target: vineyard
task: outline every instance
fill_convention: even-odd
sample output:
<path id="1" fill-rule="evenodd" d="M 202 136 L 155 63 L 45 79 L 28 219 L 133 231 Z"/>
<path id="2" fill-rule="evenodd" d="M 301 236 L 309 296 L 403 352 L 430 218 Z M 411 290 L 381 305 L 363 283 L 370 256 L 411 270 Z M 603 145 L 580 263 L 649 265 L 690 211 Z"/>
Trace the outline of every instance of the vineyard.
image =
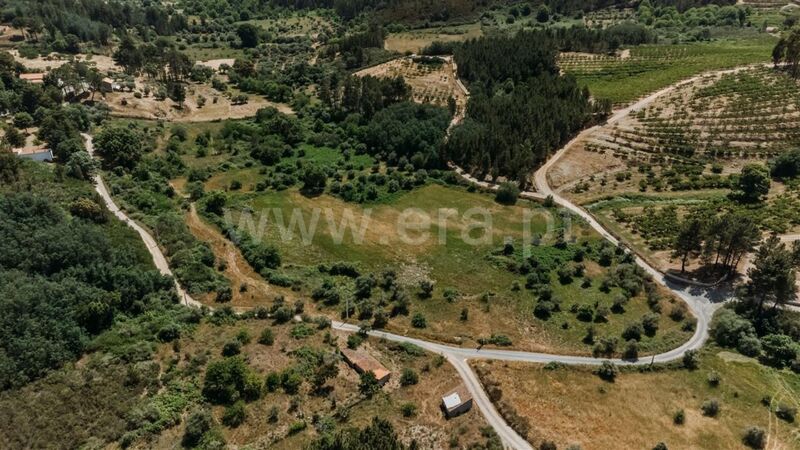
<path id="1" fill-rule="evenodd" d="M 617 105 L 627 104 L 640 97 L 685 78 L 704 72 L 761 62 L 769 61 L 774 38 L 766 36 L 761 38 L 736 41 L 717 41 L 709 43 L 697 43 L 681 45 L 642 45 L 615 55 L 605 55 L 578 53 L 562 53 L 559 58 L 559 64 L 563 72 L 574 75 L 580 83 L 588 86 L 594 97 L 611 99 Z"/>
<path id="2" fill-rule="evenodd" d="M 697 82 L 680 87 L 647 108 L 633 113 L 622 121 L 595 134 L 587 144 L 587 150 L 611 150 L 614 154 L 625 153 L 638 159 L 675 162 L 685 162 L 724 159 L 752 158 L 765 159 L 800 144 L 800 92 L 796 81 L 769 68 L 764 67 L 748 69 L 715 77 L 706 77 Z"/>
<path id="3" fill-rule="evenodd" d="M 444 107 L 448 106 L 448 102 L 451 97 L 455 100 L 457 109 L 462 110 L 466 105 L 466 94 L 459 88 L 453 69 L 452 61 L 448 58 L 424 57 L 403 57 L 356 72 L 356 76 L 393 77 L 401 76 L 411 87 L 414 101 L 420 103 L 428 103 Z"/>

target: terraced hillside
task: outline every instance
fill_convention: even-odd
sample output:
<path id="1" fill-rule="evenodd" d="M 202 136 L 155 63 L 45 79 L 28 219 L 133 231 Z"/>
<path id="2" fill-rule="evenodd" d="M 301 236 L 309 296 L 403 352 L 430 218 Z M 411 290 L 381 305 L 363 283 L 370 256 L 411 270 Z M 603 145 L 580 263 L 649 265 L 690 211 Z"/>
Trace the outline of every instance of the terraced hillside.
<path id="1" fill-rule="evenodd" d="M 608 98 L 618 105 L 627 104 L 638 98 L 686 78 L 704 72 L 769 61 L 770 54 L 774 41 L 774 37 L 766 35 L 758 38 L 738 41 L 721 40 L 708 43 L 696 43 L 676 45 L 643 45 L 612 55 L 605 55 L 582 53 L 562 53 L 559 58 L 559 65 L 564 72 L 575 76 L 581 84 L 587 85 L 595 98 Z"/>
<path id="2" fill-rule="evenodd" d="M 636 112 L 612 128 L 602 129 L 587 145 L 588 149 L 602 150 L 607 149 L 616 154 L 625 153 L 671 160 L 697 160 L 723 158 L 766 158 L 800 144 L 800 93 L 797 82 L 769 68 L 760 67 L 703 79 L 699 82 L 683 86 L 647 108 Z"/>

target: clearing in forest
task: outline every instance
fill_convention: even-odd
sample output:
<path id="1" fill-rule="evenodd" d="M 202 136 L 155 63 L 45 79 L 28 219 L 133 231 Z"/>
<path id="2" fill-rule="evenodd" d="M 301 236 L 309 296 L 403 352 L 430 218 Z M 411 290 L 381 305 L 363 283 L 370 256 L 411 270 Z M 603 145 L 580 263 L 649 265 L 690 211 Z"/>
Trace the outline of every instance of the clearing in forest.
<path id="1" fill-rule="evenodd" d="M 385 63 L 362 70 L 356 73 L 357 76 L 389 77 L 402 77 L 412 88 L 413 101 L 420 103 L 429 103 L 439 106 L 447 107 L 450 97 L 455 100 L 457 111 L 464 111 L 467 101 L 467 93 L 457 78 L 452 57 L 419 57 L 411 56 L 396 59 Z"/>

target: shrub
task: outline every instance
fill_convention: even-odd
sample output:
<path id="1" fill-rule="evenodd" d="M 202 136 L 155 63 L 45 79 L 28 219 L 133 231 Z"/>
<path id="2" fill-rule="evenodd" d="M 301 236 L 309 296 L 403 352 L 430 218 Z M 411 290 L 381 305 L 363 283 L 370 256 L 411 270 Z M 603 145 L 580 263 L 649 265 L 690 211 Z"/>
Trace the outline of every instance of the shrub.
<path id="1" fill-rule="evenodd" d="M 204 434 L 211 429 L 213 423 L 211 415 L 208 411 L 203 410 L 201 411 L 195 411 L 190 414 L 186 422 L 186 428 L 182 440 L 182 446 L 191 448 L 197 446 L 200 442 Z"/>
<path id="2" fill-rule="evenodd" d="M 495 200 L 499 203 L 506 205 L 512 205 L 516 203 L 520 192 L 518 187 L 513 183 L 509 182 L 505 182 L 500 185 L 495 196 Z"/>
<path id="3" fill-rule="evenodd" d="M 380 390 L 380 385 L 375 375 L 372 371 L 368 371 L 361 374 L 360 379 L 359 389 L 360 393 L 368 398 L 371 397 Z"/>
<path id="4" fill-rule="evenodd" d="M 618 369 L 615 364 L 609 361 L 603 361 L 600 366 L 596 369 L 595 373 L 602 379 L 611 382 L 613 382 L 618 374 Z"/>
<path id="5" fill-rule="evenodd" d="M 274 344 L 274 334 L 270 328 L 264 328 L 259 336 L 258 343 L 264 345 L 270 346 Z"/>
<path id="6" fill-rule="evenodd" d="M 237 427 L 242 424 L 245 420 L 246 416 L 245 406 L 244 402 L 240 400 L 236 402 L 232 405 L 228 406 L 225 410 L 222 417 L 222 423 L 227 426 L 232 427 Z"/>
<path id="7" fill-rule="evenodd" d="M 273 392 L 277 390 L 281 383 L 281 379 L 280 375 L 276 372 L 270 372 L 267 376 L 265 380 L 265 389 L 269 392 Z"/>
<path id="8" fill-rule="evenodd" d="M 622 337 L 627 340 L 640 340 L 642 335 L 644 331 L 643 328 L 642 323 L 636 322 L 627 326 L 623 332 Z"/>
<path id="9" fill-rule="evenodd" d="M 413 327 L 422 329 L 427 327 L 427 325 L 425 317 L 420 313 L 415 313 L 411 319 L 411 323 Z"/>
<path id="10" fill-rule="evenodd" d="M 409 368 L 404 368 L 402 372 L 400 380 L 400 384 L 403 386 L 415 385 L 419 382 L 419 377 L 417 373 L 413 369 Z"/>
<path id="11" fill-rule="evenodd" d="M 776 416 L 785 421 L 791 423 L 795 421 L 795 417 L 797 413 L 797 409 L 789 405 L 783 404 L 779 404 L 775 412 Z"/>
<path id="12" fill-rule="evenodd" d="M 709 374 L 708 373 L 707 380 L 708 384 L 712 387 L 716 387 L 720 385 L 721 378 L 718 372 L 712 370 Z"/>
<path id="13" fill-rule="evenodd" d="M 430 298 L 434 289 L 434 285 L 431 281 L 427 280 L 421 280 L 419 284 L 420 291 L 419 296 L 422 298 Z"/>
<path id="14" fill-rule="evenodd" d="M 626 344 L 625 349 L 623 353 L 623 358 L 631 360 L 635 360 L 638 359 L 638 352 L 639 350 L 638 341 L 631 339 Z"/>
<path id="15" fill-rule="evenodd" d="M 798 347 L 790 336 L 779 334 L 773 334 L 762 337 L 761 344 L 763 351 L 762 361 L 766 364 L 779 368 L 787 366 L 797 357 Z"/>
<path id="16" fill-rule="evenodd" d="M 238 355 L 241 351 L 241 343 L 237 340 L 236 340 L 225 343 L 222 350 L 222 356 L 233 356 Z"/>
<path id="17" fill-rule="evenodd" d="M 668 449 L 667 445 L 663 442 L 660 442 L 654 446 L 653 449 L 654 450 L 668 450 Z"/>
<path id="18" fill-rule="evenodd" d="M 417 406 L 413 403 L 408 402 L 410 403 L 405 403 L 401 405 L 401 412 L 404 417 L 411 417 L 415 415 L 417 411 Z"/>
<path id="19" fill-rule="evenodd" d="M 720 409 L 720 405 L 718 400 L 714 399 L 711 399 L 704 402 L 701 406 L 701 410 L 704 416 L 711 417 L 716 417 L 719 413 Z"/>
<path id="20" fill-rule="evenodd" d="M 297 421 L 292 423 L 289 427 L 288 432 L 289 435 L 293 435 L 298 433 L 306 429 L 307 425 L 306 422 L 301 420 L 302 421 Z"/>
<path id="21" fill-rule="evenodd" d="M 741 338 L 737 346 L 737 350 L 744 355 L 752 357 L 756 357 L 760 355 L 762 350 L 761 346 L 761 342 L 756 336 L 752 336 L 748 335 Z"/>
<path id="22" fill-rule="evenodd" d="M 763 449 L 765 445 L 766 441 L 766 433 L 764 429 L 760 427 L 755 426 L 751 426 L 746 429 L 742 440 L 745 445 L 751 448 L 756 449 Z"/>
<path id="23" fill-rule="evenodd" d="M 729 309 L 722 309 L 717 315 L 716 322 L 712 328 L 711 333 L 717 343 L 722 346 L 727 347 L 737 347 L 740 340 L 747 336 L 755 336 L 756 334 L 752 324 L 747 320 L 741 317 L 733 311 Z"/>
<path id="24" fill-rule="evenodd" d="M 673 423 L 677 425 L 683 425 L 685 422 L 685 413 L 683 409 L 681 409 L 676 412 L 673 416 Z"/>
<path id="25" fill-rule="evenodd" d="M 699 362 L 699 358 L 696 350 L 687 350 L 684 354 L 682 359 L 683 367 L 688 368 L 686 369 L 693 370 L 698 368 Z"/>
<path id="26" fill-rule="evenodd" d="M 651 337 L 655 335 L 658 329 L 660 316 L 655 313 L 649 313 L 644 315 L 642 319 L 642 324 L 644 331 L 646 335 Z"/>
<path id="27" fill-rule="evenodd" d="M 539 446 L 539 450 L 557 450 L 557 447 L 555 443 L 551 441 L 543 441 Z"/>

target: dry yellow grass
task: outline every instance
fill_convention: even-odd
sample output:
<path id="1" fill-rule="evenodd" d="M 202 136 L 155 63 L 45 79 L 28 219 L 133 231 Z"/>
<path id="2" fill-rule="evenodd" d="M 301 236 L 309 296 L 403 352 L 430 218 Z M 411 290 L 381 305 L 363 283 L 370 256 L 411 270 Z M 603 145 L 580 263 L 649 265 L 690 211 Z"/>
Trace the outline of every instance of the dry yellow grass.
<path id="1" fill-rule="evenodd" d="M 650 449 L 659 442 L 665 442 L 670 449 L 730 449 L 745 448 L 741 440 L 746 428 L 753 425 L 763 427 L 769 434 L 768 449 L 790 449 L 800 447 L 800 437 L 796 425 L 779 420 L 761 401 L 764 396 L 771 397 L 773 410 L 779 403 L 798 407 L 800 403 L 800 381 L 796 375 L 767 368 L 748 358 L 730 358 L 727 353 L 707 350 L 702 357 L 700 369 L 693 371 L 679 369 L 648 373 L 623 373 L 611 384 L 592 374 L 590 368 L 563 368 L 548 370 L 540 365 L 493 362 L 478 362 L 472 363 L 484 376 L 499 382 L 504 402 L 508 403 L 531 424 L 530 440 L 536 444 L 543 440 L 553 440 L 560 448 L 577 443 L 585 450 Z M 703 417 L 700 407 L 703 402 L 713 398 L 719 399 L 721 411 L 717 418 Z M 719 387 L 711 387 L 706 378 L 713 369 L 721 375 Z M 683 409 L 686 419 L 685 425 L 674 425 L 673 418 L 675 412 Z"/>
<path id="2" fill-rule="evenodd" d="M 368 425 L 375 415 L 390 421 L 401 439 L 407 444 L 415 438 L 422 448 L 447 448 L 452 434 L 458 434 L 460 445 L 484 441 L 479 430 L 487 425 L 476 408 L 457 418 L 446 420 L 439 408 L 440 396 L 460 381 L 455 369 L 447 363 L 439 364 L 431 354 L 413 357 L 381 341 L 371 339 L 359 350 L 370 353 L 392 372 L 391 378 L 379 394 L 370 399 L 363 399 L 358 392 L 359 376 L 341 360 L 338 364 L 339 374 L 326 384 L 333 388 L 324 395 L 312 393 L 309 384 L 305 382 L 296 396 L 289 396 L 280 390 L 264 394 L 261 399 L 247 404 L 247 420 L 237 428 L 219 427 L 228 444 L 234 448 L 247 445 L 257 448 L 295 449 L 303 447 L 317 436 L 311 418 L 332 416 L 336 411 L 349 406 L 349 412 L 345 421 L 335 421 L 337 427 L 362 427 Z M 319 330 L 313 335 L 304 339 L 294 339 L 290 334 L 293 324 L 271 326 L 269 321 L 249 320 L 239 322 L 233 326 L 201 325 L 190 338 L 182 338 L 178 365 L 184 367 L 192 355 L 207 353 L 209 361 L 219 359 L 222 346 L 227 342 L 234 340 L 237 333 L 244 328 L 253 338 L 253 342 L 242 347 L 242 353 L 252 368 L 262 376 L 272 371 L 280 371 L 296 363 L 296 358 L 290 353 L 302 347 L 311 347 L 331 352 L 336 349 L 323 341 L 325 331 Z M 185 423 L 167 430 L 151 442 L 141 442 L 134 448 L 163 449 L 175 449 L 183 433 Z M 419 384 L 402 387 L 399 382 L 401 372 L 406 367 L 414 369 L 419 375 Z M 256 342 L 261 330 L 270 326 L 275 336 L 274 346 L 265 346 Z M 175 354 L 171 345 L 163 345 L 159 351 L 159 357 L 165 365 Z M 286 435 L 291 423 L 305 420 L 307 429 L 294 435 Z M 409 402 L 414 403 L 418 411 L 411 417 L 403 417 L 400 406 Z M 336 344 L 343 347 L 347 334 L 332 331 Z M 272 423 L 267 419 L 272 406 L 279 408 L 278 420 Z M 214 406 L 212 412 L 219 423 L 224 411 L 224 406 Z M 297 406 L 291 407 L 294 398 Z M 202 383 L 202 375 L 197 379 Z"/>

